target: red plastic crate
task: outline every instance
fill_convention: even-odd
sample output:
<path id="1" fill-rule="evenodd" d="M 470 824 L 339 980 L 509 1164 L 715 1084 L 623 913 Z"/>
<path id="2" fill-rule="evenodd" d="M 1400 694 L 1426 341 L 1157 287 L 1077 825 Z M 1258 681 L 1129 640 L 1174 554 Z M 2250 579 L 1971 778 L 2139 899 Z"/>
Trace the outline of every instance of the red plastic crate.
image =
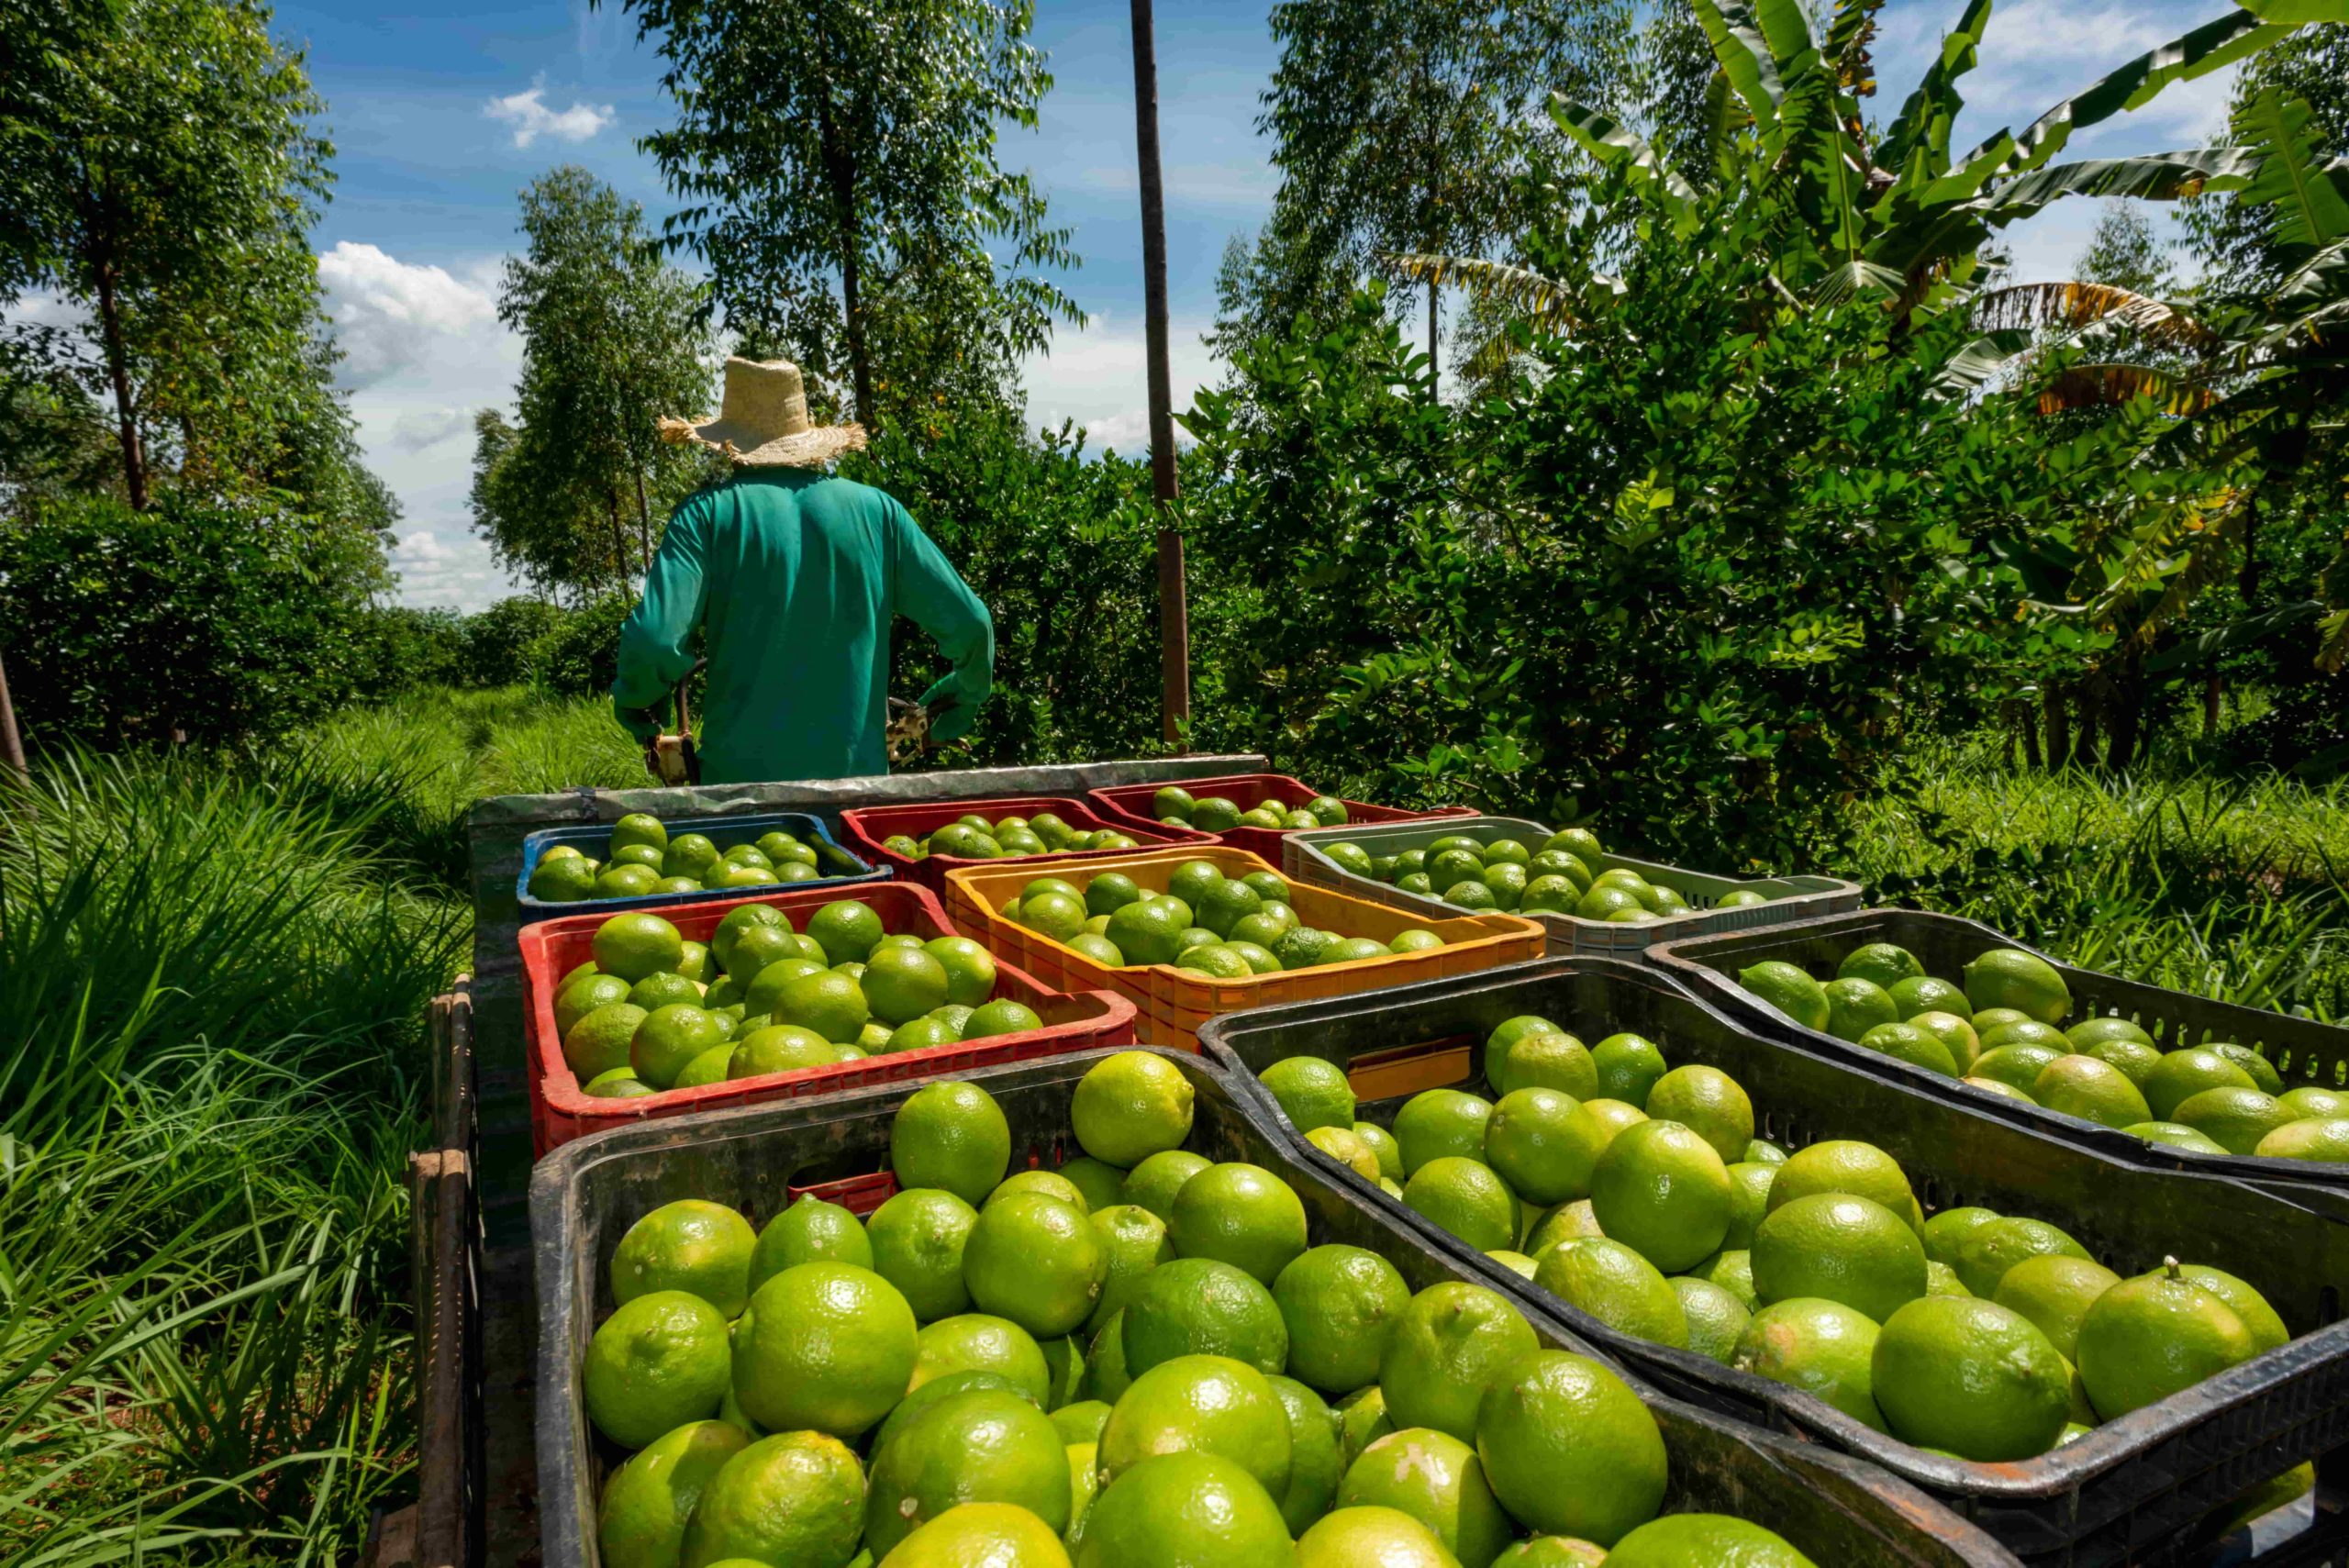
<path id="1" fill-rule="evenodd" d="M 1219 795 L 1232 800 L 1245 811 L 1264 798 L 1277 799 L 1292 808 L 1301 808 L 1321 794 L 1291 775 L 1254 773 L 1173 781 L 1197 798 Z M 1155 792 L 1167 785 L 1154 784 L 1095 789 L 1087 794 L 1102 817 L 1138 838 L 1141 828 L 1168 833 L 1174 829 L 1160 825 L 1151 808 Z M 1475 815 L 1473 806 L 1449 806 L 1422 811 L 1380 806 L 1346 799 L 1350 825 L 1393 822 Z M 1213 836 L 1224 844 L 1260 856 L 1276 867 L 1281 863 L 1283 841 L 1288 832 L 1305 829 L 1271 829 L 1243 825 Z"/>
<path id="2" fill-rule="evenodd" d="M 947 889 L 946 873 L 958 868 L 992 868 L 1050 860 L 1077 862 L 1137 852 L 1135 849 L 1114 849 L 979 859 L 932 854 L 917 860 L 884 848 L 885 839 L 900 834 L 918 839 L 967 815 L 980 815 L 994 822 L 1010 815 L 1030 817 L 1041 812 L 1052 812 L 1079 832 L 1110 828 L 1130 835 L 1145 850 L 1174 845 L 1216 843 L 1216 837 L 1197 830 L 1116 819 L 1079 797 L 1029 797 L 852 808 L 840 814 L 847 849 L 874 864 L 889 867 L 897 880 L 914 882 L 942 895 Z"/>
<path id="3" fill-rule="evenodd" d="M 1136 1009 L 1125 997 L 1106 990 L 1054 991 L 998 956 L 996 996 L 1023 1002 L 1045 1021 L 1041 1029 L 629 1098 L 587 1096 L 563 1055 L 553 1012 L 555 982 L 592 956 L 592 938 L 609 915 L 564 917 L 524 929 L 519 935 L 526 1018 L 526 1048 L 534 1147 L 540 1155 L 585 1134 L 641 1120 L 963 1073 L 975 1068 L 1134 1042 Z M 841 888 L 765 892 L 757 895 L 636 911 L 662 915 L 689 939 L 706 941 L 726 914 L 743 904 L 767 904 L 789 914 L 797 929 L 817 908 L 850 896 L 873 907 L 888 931 L 931 938 L 960 935 L 930 891 L 895 881 Z"/>

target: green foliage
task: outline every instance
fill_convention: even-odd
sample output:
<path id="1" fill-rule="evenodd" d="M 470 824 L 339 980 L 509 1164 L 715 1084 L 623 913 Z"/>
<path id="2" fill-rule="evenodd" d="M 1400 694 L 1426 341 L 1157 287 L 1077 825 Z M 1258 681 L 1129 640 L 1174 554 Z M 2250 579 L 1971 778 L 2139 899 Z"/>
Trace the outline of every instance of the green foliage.
<path id="1" fill-rule="evenodd" d="M 1159 733 L 1159 663 L 1153 520 L 1147 464 L 1109 454 L 1088 458 L 1080 433 L 1025 433 L 1015 413 L 974 405 L 916 427 L 894 425 L 841 466 L 844 475 L 884 488 L 904 504 L 990 609 L 996 635 L 996 689 L 971 736 L 936 759 L 941 765 L 991 765 L 1139 754 L 1155 749 Z M 927 639 L 900 637 L 894 644 L 893 692 L 918 694 L 934 679 Z"/>
<path id="2" fill-rule="evenodd" d="M 1523 337 L 1540 371 L 1456 409 L 1433 401 L 1424 371 L 1365 297 L 1334 331 L 1300 330 L 1242 356 L 1243 391 L 1203 395 L 1191 424 L 1218 478 L 1189 499 L 1191 554 L 1240 584 L 1208 634 L 1224 686 L 1212 723 L 1225 736 L 1358 773 L 1384 770 L 1426 798 L 1473 798 L 1557 816 L 1595 809 L 1630 840 L 1715 864 L 1791 863 L 1835 839 L 1838 807 L 1917 727 L 1964 717 L 1995 695 L 1996 660 L 2028 582 L 2028 552 L 2062 548 L 2076 518 L 2125 489 L 2128 446 L 2095 432 L 2051 445 L 2026 404 L 1951 400 L 1938 384 L 1970 330 L 1954 317 L 1901 325 L 1871 301 L 1804 308 L 1776 287 L 1768 237 L 1786 216 L 1765 197 L 1733 190 L 1693 198 L 1693 223 L 1650 222 L 1613 277 L 1590 265 L 1616 216 L 1602 202 L 1531 248 L 1580 323 L 1568 338 Z"/>
<path id="3" fill-rule="evenodd" d="M 541 176 L 521 194 L 521 227 L 529 238 L 527 253 L 507 261 L 499 301 L 499 317 L 523 339 L 524 357 L 517 395 L 518 428 L 489 409 L 477 415 L 472 507 L 475 530 L 487 539 L 496 561 L 543 591 L 621 591 L 651 558 L 662 517 L 704 473 L 702 453 L 661 442 L 656 426 L 661 417 L 699 417 L 709 401 L 711 335 L 696 317 L 701 303 L 693 280 L 662 262 L 643 228 L 641 208 L 573 165 Z"/>
<path id="4" fill-rule="evenodd" d="M 334 353 L 321 341 L 315 260 L 306 235 L 329 186 L 329 149 L 312 125 L 321 107 L 299 59 L 278 50 L 259 0 L 141 0 L 57 6 L 0 5 L 0 33 L 11 40 L 0 73 L 0 158 L 11 173 L 0 186 L 0 303 L 43 289 L 65 296 L 84 317 L 72 331 L 18 333 L 18 350 L 112 408 L 118 478 L 133 505 L 147 504 L 150 468 L 213 492 L 289 491 L 311 510 L 387 527 L 389 497 L 360 470 L 347 413 L 329 385 Z"/>
<path id="5" fill-rule="evenodd" d="M 531 682 L 554 694 L 573 696 L 606 695 L 616 678 L 619 629 L 635 606 L 633 596 L 608 595 L 592 600 L 563 616 L 529 647 L 527 668 Z"/>
<path id="6" fill-rule="evenodd" d="M 28 746 L 57 747 L 75 739 L 110 747 L 185 739 L 204 744 L 284 733 L 328 713 L 373 679 L 377 663 L 366 606 L 381 573 L 381 550 L 372 531 L 248 501 L 207 503 L 173 490 L 145 513 L 106 495 L 36 499 L 14 516 L 0 516 L 0 594 L 10 608 L 0 619 L 0 648 Z"/>
<path id="7" fill-rule="evenodd" d="M 816 381 L 853 387 L 854 416 L 869 426 L 941 404 L 1017 399 L 1017 361 L 1048 342 L 1052 323 L 1082 318 L 1074 302 L 1038 270 L 1074 266 L 1066 230 L 1047 228 L 1045 202 L 1025 175 L 1005 172 L 996 155 L 999 126 L 1035 127 L 1037 103 L 1051 85 L 1042 53 L 1030 42 L 1033 0 L 897 0 L 882 6 L 835 0 L 743 13 L 691 0 L 623 0 L 657 47 L 678 123 L 642 140 L 683 208 L 666 222 L 666 235 L 707 266 L 713 298 L 750 354 L 786 354 Z"/>

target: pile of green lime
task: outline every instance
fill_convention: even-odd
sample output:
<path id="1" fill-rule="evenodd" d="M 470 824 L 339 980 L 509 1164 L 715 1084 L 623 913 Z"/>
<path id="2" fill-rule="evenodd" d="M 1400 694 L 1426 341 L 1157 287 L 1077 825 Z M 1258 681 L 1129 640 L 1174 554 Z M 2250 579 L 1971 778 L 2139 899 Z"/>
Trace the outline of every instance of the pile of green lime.
<path id="1" fill-rule="evenodd" d="M 1054 875 L 1030 881 L 1001 910 L 1005 917 L 1112 968 L 1161 963 L 1213 978 L 1230 979 L 1405 954 L 1445 946 L 1442 936 L 1423 929 L 1408 929 L 1385 941 L 1305 926 L 1293 906 L 1293 891 L 1286 879 L 1267 869 L 1230 878 L 1211 861 L 1185 862 L 1168 875 L 1166 892 L 1153 894 L 1123 872 L 1108 871 L 1076 882 Z"/>
<path id="2" fill-rule="evenodd" d="M 785 911 L 765 904 L 741 904 L 720 918 L 707 944 L 685 939 L 669 920 L 645 910 L 606 919 L 592 940 L 593 957 L 558 982 L 552 1010 L 566 1062 L 589 1095 L 624 1097 L 761 1076 L 1040 1029 L 1040 1015 L 1020 1001 L 994 997 L 998 974 L 992 955 L 968 938 L 888 934 L 878 913 L 862 901 L 845 898 L 822 905 L 797 931 Z"/>
<path id="3" fill-rule="evenodd" d="M 1775 960 L 1748 967 L 1739 977 L 1744 988 L 1798 1023 L 1998 1095 L 2097 1123 L 2151 1141 L 2212 1154 L 2253 1155 L 2323 1162 L 2349 1162 L 2349 1092 L 2310 1084 L 2287 1090 L 2275 1066 L 2258 1050 L 2227 1040 L 2163 1048 L 2132 1018 L 2090 1016 L 2068 1022 L 2074 1005 L 2063 975 L 2037 955 L 2011 948 L 1987 951 L 1965 966 L 1958 981 L 1931 977 L 1912 953 L 1880 941 L 1859 947 L 1840 960 L 1835 979 L 1822 983 L 1795 964 Z"/>
<path id="4" fill-rule="evenodd" d="M 1187 827 L 1211 833 L 1220 833 L 1241 826 L 1277 830 L 1324 828 L 1347 824 L 1350 813 L 1344 800 L 1325 795 L 1314 796 L 1304 806 L 1296 806 L 1268 795 L 1245 809 L 1230 797 L 1213 795 L 1197 798 L 1181 786 L 1166 786 L 1154 792 L 1152 813 L 1162 825 Z"/>
<path id="5" fill-rule="evenodd" d="M 2133 1279 L 2115 1274 L 2056 1224 L 1972 1207 L 1926 1215 L 1903 1168 L 1881 1148 L 1858 1140 L 1819 1141 L 1792 1153 L 1755 1136 L 1755 1109 L 1742 1086 L 1711 1065 L 1671 1066 L 1654 1040 L 1620 1031 L 1588 1046 L 1553 1020 L 1530 1014 L 1505 1020 L 1486 1040 L 1482 1067 L 1494 1098 L 1443 1087 L 1412 1096 L 1385 1129 L 1361 1119 L 1344 1071 L 1319 1056 L 1282 1059 L 1261 1074 L 1292 1123 L 1322 1152 L 1438 1226 L 1619 1331 L 1800 1387 L 1857 1420 L 1917 1446 L 1980 1462 L 2024 1460 L 2287 1342 L 2290 1333 L 2257 1289 L 2227 1273 L 2169 1260 Z"/>
<path id="6" fill-rule="evenodd" d="M 989 859 L 1101 850 L 1130 850 L 1143 847 L 1134 838 L 1113 828 L 1076 829 L 1055 813 L 1045 811 L 1025 817 L 1011 814 L 992 821 L 981 814 L 967 814 L 918 840 L 907 834 L 890 835 L 883 846 L 896 854 L 918 861 L 933 853 L 965 859 Z"/>
<path id="7" fill-rule="evenodd" d="M 625 1232 L 610 1262 L 614 1311 L 594 1333 L 582 1370 L 585 1408 L 598 1433 L 633 1454 L 609 1473 L 597 1511 L 602 1560 L 611 1568 L 662 1568 L 738 1560 L 805 1568 L 1169 1568 L 1213 1561 L 1223 1568 L 1459 1568 L 1607 1562 L 1677 1568 L 1731 1560 L 1754 1568 L 1804 1568 L 1809 1561 L 1773 1533 L 1727 1515 L 1657 1516 L 1666 1486 L 1667 1455 L 1653 1416 L 1620 1377 L 1588 1358 L 1542 1350 L 1520 1312 L 1493 1290 L 1454 1281 L 1412 1294 L 1394 1265 L 1369 1250 L 1311 1242 L 1303 1202 L 1271 1171 L 1189 1152 L 1194 1093 L 1178 1066 L 1145 1051 L 1100 1061 L 1076 1086 L 1069 1123 L 1083 1154 L 1054 1170 L 1018 1169 L 1004 1110 L 976 1084 L 934 1083 L 907 1099 L 891 1128 L 890 1162 L 899 1190 L 867 1218 L 808 1195 L 757 1229 L 730 1207 L 687 1199 L 652 1210 Z"/>
<path id="8" fill-rule="evenodd" d="M 795 835 L 775 830 L 721 851 L 707 835 L 683 833 L 673 840 L 660 819 L 645 814 L 629 814 L 614 824 L 607 860 L 596 861 L 570 844 L 556 844 L 544 851 L 528 884 L 529 895 L 543 902 L 568 902 L 768 886 L 820 879 L 816 850 Z"/>
<path id="9" fill-rule="evenodd" d="M 1423 847 L 1391 855 L 1373 855 L 1357 843 L 1343 840 L 1319 846 L 1322 853 L 1347 872 L 1473 911 L 1498 910 L 1530 914 L 1548 912 L 1616 923 L 1644 923 L 1691 913 L 1692 907 L 1676 888 L 1653 884 L 1628 866 L 1595 871 L 1604 853 L 1598 837 L 1584 827 L 1564 828 L 1539 843 L 1504 837 L 1486 840 L 1463 833 L 1443 835 Z M 1728 908 L 1768 902 L 1759 890 L 1740 887 L 1722 896 L 1715 906 Z"/>

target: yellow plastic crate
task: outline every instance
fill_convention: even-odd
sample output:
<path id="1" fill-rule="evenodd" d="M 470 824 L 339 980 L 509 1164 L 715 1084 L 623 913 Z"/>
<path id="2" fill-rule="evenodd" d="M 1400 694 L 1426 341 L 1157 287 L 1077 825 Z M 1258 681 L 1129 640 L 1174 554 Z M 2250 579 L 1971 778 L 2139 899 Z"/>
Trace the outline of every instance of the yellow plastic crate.
<path id="1" fill-rule="evenodd" d="M 1298 918 L 1314 927 L 1387 941 L 1408 929 L 1431 929 L 1447 944 L 1440 949 L 1230 980 L 1217 979 L 1160 964 L 1110 968 L 1003 917 L 1001 907 L 1034 879 L 1062 874 L 1052 860 L 1026 859 L 1000 869 L 960 867 L 946 873 L 949 917 L 972 937 L 1048 985 L 1066 989 L 1108 989 L 1130 998 L 1137 1009 L 1136 1033 L 1142 1043 L 1196 1051 L 1197 1031 L 1209 1018 L 1241 1010 L 1354 995 L 1362 992 L 1480 972 L 1540 958 L 1545 940 L 1540 926 L 1513 915 L 1482 914 L 1434 918 L 1289 879 Z M 1089 876 L 1120 871 L 1147 891 L 1165 892 L 1173 871 L 1190 861 L 1208 861 L 1232 878 L 1277 870 L 1257 855 L 1219 846 L 1199 846 L 1085 859 L 1068 864 L 1066 879 L 1081 888 Z"/>

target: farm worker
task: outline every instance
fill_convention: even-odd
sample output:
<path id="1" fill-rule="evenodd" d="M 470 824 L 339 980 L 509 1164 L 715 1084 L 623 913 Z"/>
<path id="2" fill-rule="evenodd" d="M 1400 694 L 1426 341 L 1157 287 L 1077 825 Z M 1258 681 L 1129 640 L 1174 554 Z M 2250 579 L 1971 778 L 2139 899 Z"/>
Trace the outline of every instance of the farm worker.
<path id="1" fill-rule="evenodd" d="M 638 606 L 621 629 L 613 701 L 622 725 L 642 740 L 660 730 L 656 709 L 696 662 L 689 639 L 703 629 L 707 660 L 701 757 L 705 784 L 885 774 L 886 691 L 893 617 L 903 613 L 932 637 L 953 669 L 920 699 L 935 715 L 930 736 L 942 741 L 966 734 L 991 689 L 995 643 L 989 613 L 901 504 L 880 490 L 824 473 L 828 461 L 866 443 L 861 426 L 812 426 L 800 372 L 792 362 L 728 359 L 720 415 L 698 423 L 664 418 L 662 439 L 715 447 L 732 460 L 734 473 L 691 495 L 673 513 Z"/>

